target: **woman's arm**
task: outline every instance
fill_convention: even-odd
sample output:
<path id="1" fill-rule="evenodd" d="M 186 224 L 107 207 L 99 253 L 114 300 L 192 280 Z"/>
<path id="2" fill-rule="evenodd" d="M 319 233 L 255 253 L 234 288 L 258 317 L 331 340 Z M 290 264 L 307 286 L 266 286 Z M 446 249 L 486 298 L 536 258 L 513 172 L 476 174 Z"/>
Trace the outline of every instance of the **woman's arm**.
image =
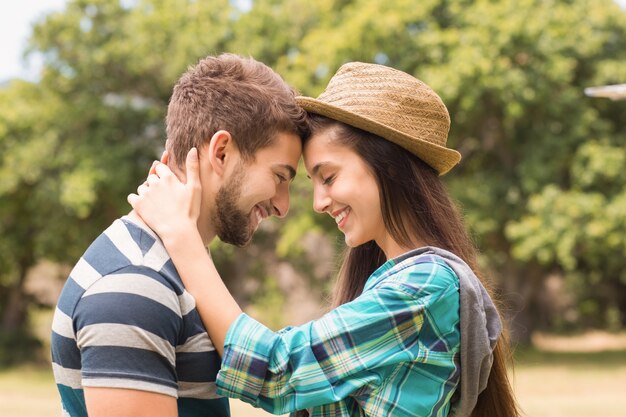
<path id="1" fill-rule="evenodd" d="M 196 307 L 211 339 L 219 354 L 223 355 L 225 337 L 230 326 L 242 311 L 224 284 L 211 258 L 202 241 L 198 230 L 196 228 L 187 230 L 182 229 L 165 238 L 164 244 L 178 271 L 185 284 L 186 289 L 193 295 L 196 301 Z"/>
<path id="2" fill-rule="evenodd" d="M 158 164 L 152 169 L 157 172 L 149 175 L 147 183 L 138 188 L 138 195 L 134 194 L 129 195 L 128 200 L 140 217 L 159 235 L 187 289 L 195 298 L 197 308 L 209 335 L 219 354 L 223 354 L 224 341 L 228 328 L 242 311 L 222 281 L 204 244 L 197 227 L 200 205 L 201 186 L 199 176 L 199 165 L 197 151 L 194 147 L 189 153 L 186 162 L 186 183 L 182 183 L 165 164 Z"/>
<path id="3" fill-rule="evenodd" d="M 350 396 L 368 398 L 362 405 L 366 415 L 390 415 L 389 399 L 399 407 L 413 411 L 438 404 L 455 387 L 457 375 L 455 360 L 458 350 L 458 287 L 451 271 L 433 263 L 423 263 L 403 270 L 401 280 L 412 284 L 406 286 L 397 279 L 387 280 L 374 288 L 369 289 L 356 299 L 332 310 L 321 318 L 302 325 L 274 332 L 245 314 L 239 316 L 228 331 L 222 365 L 217 382 L 219 393 L 232 398 L 238 398 L 275 414 L 282 414 L 312 407 L 331 407 L 326 410 L 316 410 L 316 415 L 339 415 L 336 407 L 346 407 L 348 403 L 341 401 Z M 430 317 L 434 304 L 445 314 L 441 317 Z M 411 287 L 415 282 L 424 284 Z M 410 415 L 395 411 L 399 415 Z"/>

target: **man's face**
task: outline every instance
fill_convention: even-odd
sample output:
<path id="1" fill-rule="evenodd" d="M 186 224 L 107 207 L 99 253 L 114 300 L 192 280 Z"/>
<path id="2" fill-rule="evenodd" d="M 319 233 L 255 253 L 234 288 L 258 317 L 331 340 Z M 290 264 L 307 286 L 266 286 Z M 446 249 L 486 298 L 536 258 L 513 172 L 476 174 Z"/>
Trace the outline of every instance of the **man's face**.
<path id="1" fill-rule="evenodd" d="M 253 161 L 239 161 L 238 165 L 230 176 L 220 188 L 217 193 L 215 201 L 215 209 L 212 213 L 212 221 L 217 235 L 222 241 L 238 246 L 244 246 L 249 243 L 262 220 L 272 215 L 282 217 L 286 215 L 289 207 L 289 185 L 294 176 L 301 153 L 301 142 L 297 135 L 285 133 L 279 133 L 271 145 L 257 152 Z"/>

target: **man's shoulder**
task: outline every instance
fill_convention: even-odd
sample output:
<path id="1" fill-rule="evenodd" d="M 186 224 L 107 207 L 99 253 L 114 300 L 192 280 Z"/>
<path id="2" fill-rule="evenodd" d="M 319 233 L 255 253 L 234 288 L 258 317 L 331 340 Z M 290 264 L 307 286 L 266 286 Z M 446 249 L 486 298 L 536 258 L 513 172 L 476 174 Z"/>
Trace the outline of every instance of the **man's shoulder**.
<path id="1" fill-rule="evenodd" d="M 106 386 L 158 392 L 178 397 L 181 410 L 197 410 L 199 405 L 216 415 L 228 415 L 228 402 L 215 394 L 215 381 L 220 363 L 220 358 L 210 340 L 195 309 L 195 300 L 184 288 L 167 254 L 156 236 L 127 218 L 117 220 L 98 237 L 76 264 L 60 297 L 53 325 L 52 351 L 57 383 L 79 390 L 86 386 Z M 89 355 L 81 356 L 83 349 L 89 349 Z"/>
<path id="2" fill-rule="evenodd" d="M 167 277 L 171 277 L 178 281 L 179 277 L 163 244 L 152 231 L 135 223 L 127 215 L 116 220 L 94 240 L 84 253 L 77 263 L 71 275 L 94 275 L 105 276 L 116 272 L 121 269 L 131 267 L 138 271 L 143 269 L 155 271 Z"/>
<path id="3" fill-rule="evenodd" d="M 111 284 L 124 279 L 128 285 L 134 287 L 147 285 L 164 291 L 172 292 L 177 298 L 183 294 L 184 288 L 172 262 L 159 239 L 152 233 L 131 221 L 126 216 L 115 220 L 101 235 L 95 239 L 72 269 L 67 280 L 60 298 L 59 303 L 68 314 L 88 290 L 96 284 L 104 292 L 110 279 L 104 279 L 113 277 Z"/>
<path id="4" fill-rule="evenodd" d="M 128 265 L 145 266 L 159 272 L 170 259 L 163 245 L 153 232 L 140 226 L 125 216 L 114 221 L 101 235 L 96 238 L 85 252 L 82 257 L 103 275 L 113 272 Z"/>

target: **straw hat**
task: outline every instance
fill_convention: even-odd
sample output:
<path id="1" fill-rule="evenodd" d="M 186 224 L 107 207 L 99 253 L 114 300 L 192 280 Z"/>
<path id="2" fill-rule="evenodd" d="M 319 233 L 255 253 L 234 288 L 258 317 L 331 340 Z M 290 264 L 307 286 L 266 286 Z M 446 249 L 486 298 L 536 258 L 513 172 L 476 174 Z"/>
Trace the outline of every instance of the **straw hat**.
<path id="1" fill-rule="evenodd" d="M 380 65 L 357 62 L 352 62 L 343 65 L 331 79 L 326 89 L 317 99 L 300 96 L 296 98 L 298 104 L 310 113 L 316 113 L 378 135 L 410 151 L 443 175 L 460 161 L 461 155 L 455 150 L 445 147 L 450 126 L 450 119 L 447 109 L 438 95 L 426 84 L 410 75 L 398 70 Z"/>

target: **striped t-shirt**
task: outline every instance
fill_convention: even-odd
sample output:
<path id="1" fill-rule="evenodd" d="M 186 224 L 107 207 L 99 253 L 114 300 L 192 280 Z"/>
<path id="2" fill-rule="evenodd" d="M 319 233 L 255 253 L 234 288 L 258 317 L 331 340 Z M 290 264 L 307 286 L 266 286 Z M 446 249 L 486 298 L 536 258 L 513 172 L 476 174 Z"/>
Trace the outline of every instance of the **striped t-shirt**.
<path id="1" fill-rule="evenodd" d="M 117 220 L 93 242 L 72 270 L 59 299 L 52 325 L 52 364 L 56 383 L 61 396 L 64 414 L 74 417 L 87 417 L 83 387 L 104 387 L 134 389 L 164 394 L 177 398 L 179 416 L 229 416 L 228 400 L 216 394 L 215 380 L 220 364 L 220 358 L 210 340 L 195 307 L 195 301 L 185 288 L 161 241 L 144 225 L 140 226 L 127 216 Z"/>

